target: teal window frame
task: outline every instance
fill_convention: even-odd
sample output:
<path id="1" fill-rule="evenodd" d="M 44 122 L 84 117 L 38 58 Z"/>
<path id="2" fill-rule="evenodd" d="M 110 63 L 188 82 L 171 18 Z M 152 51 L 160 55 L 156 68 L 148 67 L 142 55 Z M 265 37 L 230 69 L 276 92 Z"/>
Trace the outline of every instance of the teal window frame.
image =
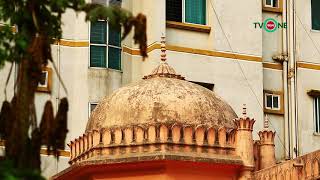
<path id="1" fill-rule="evenodd" d="M 180 1 L 182 6 L 181 11 L 182 14 L 181 21 L 176 21 L 179 22 L 193 24 L 206 25 L 207 23 L 207 0 L 177 0 Z M 202 4 L 198 1 L 202 1 L 203 9 L 203 10 L 199 12 L 203 15 L 199 18 L 197 14 L 191 14 L 195 12 L 194 7 L 187 7 L 188 4 L 199 5 L 201 5 Z M 171 19 L 173 18 L 167 17 L 167 19 Z M 171 7 L 167 7 L 165 8 L 169 8 Z M 187 13 L 190 12 L 190 14 Z M 173 19 L 175 19 L 174 17 Z M 178 17 L 177 19 L 179 19 Z"/>
<path id="2" fill-rule="evenodd" d="M 207 17 L 206 15 L 207 11 L 206 6 L 207 8 L 207 0 L 182 0 L 182 6 L 183 4 L 182 12 L 183 10 L 182 14 L 183 12 L 182 18 L 184 23 L 196 24 L 205 25 L 206 25 Z M 197 22 L 190 20 L 187 19 L 188 17 L 187 13 L 188 9 L 186 6 L 187 6 L 187 2 L 194 2 L 197 1 L 203 1 L 204 4 L 202 5 L 204 6 L 203 9 L 202 13 L 203 19 L 204 20 L 200 20 L 200 22 Z M 192 9 L 190 9 L 190 12 L 192 13 L 195 11 Z"/>
<path id="3" fill-rule="evenodd" d="M 112 30 L 109 26 L 107 21 L 99 20 L 100 21 L 90 23 L 90 38 L 89 59 L 89 67 L 92 68 L 105 68 L 119 70 L 121 71 L 122 49 L 121 44 L 121 32 L 116 32 Z M 95 32 L 92 32 L 93 23 L 99 23 L 105 26 L 105 28 L 101 28 L 103 32 L 97 32 L 101 34 L 92 34 Z M 93 61 L 94 54 L 98 59 L 100 58 L 100 62 L 98 61 Z M 111 36 L 112 35 L 118 35 L 118 37 L 114 38 L 110 38 Z M 102 38 L 96 37 L 94 37 L 100 35 L 103 34 Z M 94 50 L 98 53 L 93 54 Z"/>
<path id="4" fill-rule="evenodd" d="M 311 26 L 312 30 L 315 30 L 320 31 L 320 1 L 318 0 L 311 0 Z"/>

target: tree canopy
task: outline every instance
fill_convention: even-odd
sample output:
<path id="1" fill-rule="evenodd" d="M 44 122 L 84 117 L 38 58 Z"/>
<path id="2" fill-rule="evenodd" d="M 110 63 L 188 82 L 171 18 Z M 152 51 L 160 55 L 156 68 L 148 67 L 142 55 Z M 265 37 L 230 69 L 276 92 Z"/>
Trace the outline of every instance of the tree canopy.
<path id="1" fill-rule="evenodd" d="M 99 19 L 108 20 L 110 25 L 117 29 L 123 26 L 123 38 L 125 38 L 134 26 L 134 41 L 139 44 L 142 56 L 146 58 L 146 17 L 139 13 L 135 18 L 132 13 L 117 6 L 105 6 L 98 4 L 88 4 L 83 0 L 0 0 L 0 19 L 3 23 L 1 27 L 0 36 L 0 66 L 4 64 L 5 61 L 14 62 L 18 62 L 28 54 L 29 56 L 32 47 L 29 46 L 32 42 L 35 36 L 40 37 L 43 39 L 41 50 L 37 51 L 38 55 L 42 56 L 43 60 L 52 60 L 50 46 L 54 41 L 62 37 L 62 22 L 61 18 L 67 9 L 72 9 L 78 12 L 86 12 L 86 20 L 95 21 Z"/>
<path id="2" fill-rule="evenodd" d="M 100 4 L 89 4 L 82 0 L 0 0 L 0 22 L 4 22 L 0 27 L 0 68 L 4 66 L 5 62 L 17 63 L 18 65 L 16 85 L 14 91 L 14 96 L 12 100 L 3 102 L 0 115 L 0 138 L 5 139 L 5 163 L 0 157 L 0 179 L 5 178 L 14 179 L 13 177 L 20 179 L 38 179 L 34 177 L 40 172 L 40 151 L 41 145 L 47 145 L 48 154 L 54 154 L 58 159 L 59 155 L 59 149 L 64 149 L 67 130 L 67 114 L 69 106 L 67 98 L 60 99 L 60 104 L 56 115 L 53 114 L 53 108 L 52 103 L 49 99 L 45 104 L 44 111 L 39 127 L 36 119 L 34 98 L 36 89 L 41 79 L 42 68 L 50 62 L 54 65 L 51 53 L 51 44 L 62 38 L 62 16 L 68 9 L 72 9 L 77 12 L 85 12 L 87 21 L 107 20 L 111 27 L 119 30 L 123 28 L 122 35 L 123 40 L 134 27 L 134 33 L 133 38 L 135 43 L 139 44 L 141 55 L 146 58 L 147 41 L 146 30 L 146 18 L 142 13 L 135 16 L 130 12 L 118 6 L 104 6 Z"/>

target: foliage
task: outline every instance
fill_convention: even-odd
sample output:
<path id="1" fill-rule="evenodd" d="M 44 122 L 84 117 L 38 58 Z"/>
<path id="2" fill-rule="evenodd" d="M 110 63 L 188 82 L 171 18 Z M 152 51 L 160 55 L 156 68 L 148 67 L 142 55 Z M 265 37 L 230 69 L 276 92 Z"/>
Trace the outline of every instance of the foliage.
<path id="1" fill-rule="evenodd" d="M 0 0 L 0 21 L 5 22 L 1 27 L 0 36 L 0 65 L 3 65 L 5 61 L 18 62 L 25 58 L 26 54 L 30 54 L 30 47 L 35 37 L 39 37 L 43 39 L 42 45 L 41 49 L 37 49 L 38 53 L 42 53 L 45 63 L 47 63 L 47 60 L 52 60 L 50 46 L 56 39 L 61 39 L 62 35 L 62 31 L 61 27 L 62 23 L 61 18 L 63 13 L 65 13 L 67 9 L 72 9 L 78 12 L 86 12 L 86 20 L 95 21 L 98 19 L 102 19 L 109 20 L 110 25 L 118 29 L 122 26 L 124 27 L 123 38 L 125 38 L 133 27 L 135 28 L 134 37 L 135 42 L 139 43 L 142 57 L 146 57 L 146 17 L 139 13 L 135 18 L 131 12 L 124 10 L 117 6 L 110 6 L 106 7 L 99 4 L 86 4 L 84 0 Z"/>
<path id="2" fill-rule="evenodd" d="M 34 170 L 35 169 L 22 170 L 14 168 L 13 164 L 12 162 L 7 160 L 2 160 L 4 161 L 0 161 L 0 179 L 3 180 L 19 180 L 23 179 L 28 180 L 44 180 L 44 179 L 41 175 L 40 171 Z"/>
<path id="3" fill-rule="evenodd" d="M 62 38 L 62 15 L 68 9 L 86 13 L 86 20 L 95 21 L 99 19 L 108 20 L 110 25 L 114 28 L 119 29 L 123 26 L 123 38 L 125 38 L 134 27 L 134 42 L 139 44 L 141 55 L 147 57 L 146 48 L 146 17 L 140 13 L 135 17 L 129 12 L 117 6 L 112 6 L 106 7 L 99 4 L 88 4 L 83 0 L 0 0 L 0 22 L 5 22 L 0 28 L 0 68 L 6 62 L 14 62 L 18 64 L 18 74 L 13 98 L 11 102 L 7 101 L 3 102 L 0 117 L 0 137 L 4 138 L 5 142 L 5 162 L 11 162 L 8 164 L 2 164 L 0 168 L 9 168 L 6 171 L 16 176 L 26 177 L 40 171 L 40 151 L 41 145 L 46 145 L 49 153 L 53 153 L 57 158 L 59 155 L 59 149 L 64 149 L 65 141 L 67 131 L 67 120 L 68 102 L 66 98 L 61 99 L 57 114 L 53 116 L 53 109 L 51 101 L 47 102 L 44 108 L 44 111 L 39 128 L 36 120 L 34 99 L 37 86 L 41 79 L 42 68 L 51 62 L 55 68 L 51 53 L 51 44 Z M 0 174 L 0 178 L 7 174 Z"/>

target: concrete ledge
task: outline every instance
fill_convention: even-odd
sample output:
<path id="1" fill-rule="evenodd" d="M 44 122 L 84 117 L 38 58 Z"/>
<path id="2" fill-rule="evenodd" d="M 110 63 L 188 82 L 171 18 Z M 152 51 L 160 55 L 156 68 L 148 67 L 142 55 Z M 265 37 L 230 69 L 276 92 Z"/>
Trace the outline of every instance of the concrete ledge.
<path id="1" fill-rule="evenodd" d="M 103 159 L 99 158 L 93 159 L 89 159 L 75 164 L 62 171 L 54 176 L 50 178 L 51 180 L 58 179 L 63 179 L 66 177 L 70 177 L 73 175 L 79 175 L 85 170 L 89 172 L 91 168 L 93 172 L 97 166 L 101 166 L 106 167 L 110 167 L 115 166 L 121 164 L 131 164 L 135 166 L 137 163 L 149 165 L 156 164 L 163 166 L 167 163 L 174 162 L 180 162 L 185 164 L 189 163 L 206 164 L 210 166 L 226 166 L 240 169 L 243 167 L 243 163 L 239 156 L 231 156 L 215 155 L 204 156 L 192 155 L 187 153 L 185 154 L 179 154 L 166 152 L 164 153 L 160 152 L 158 153 L 146 153 L 142 155 L 122 157 L 121 158 L 116 156 L 110 157 Z"/>
<path id="2" fill-rule="evenodd" d="M 206 25 L 193 24 L 178 22 L 170 21 L 166 21 L 166 27 L 179 29 L 186 30 L 201 32 L 206 33 L 210 33 L 211 29 L 211 27 Z"/>

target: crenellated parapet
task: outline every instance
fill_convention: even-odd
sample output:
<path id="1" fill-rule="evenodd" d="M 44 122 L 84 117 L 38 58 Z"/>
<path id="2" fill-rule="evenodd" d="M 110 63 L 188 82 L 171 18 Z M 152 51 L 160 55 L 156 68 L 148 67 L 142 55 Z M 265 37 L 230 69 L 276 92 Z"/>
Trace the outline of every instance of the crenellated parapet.
<path id="1" fill-rule="evenodd" d="M 253 127 L 255 122 L 255 120 L 248 117 L 242 117 L 235 119 L 234 122 L 238 130 L 251 131 L 253 131 Z"/>
<path id="2" fill-rule="evenodd" d="M 235 141 L 236 152 L 241 158 L 243 162 L 244 168 L 242 172 L 240 173 L 239 180 L 244 180 L 251 179 L 252 177 L 252 173 L 254 169 L 255 165 L 254 159 L 254 155 L 253 148 L 254 150 L 253 141 L 253 137 L 252 133 L 255 120 L 248 117 L 247 116 L 246 108 L 244 104 L 243 111 L 243 116 L 234 120 L 234 122 L 237 128 L 237 131 Z"/>
<path id="3" fill-rule="evenodd" d="M 228 129 L 224 127 L 218 128 L 200 125 L 196 127 L 176 124 L 157 124 L 144 127 L 137 126 L 106 128 L 99 130 L 94 130 L 86 133 L 73 141 L 71 141 L 69 145 L 71 153 L 69 164 L 71 164 L 94 157 L 101 156 L 106 156 L 125 154 L 127 155 L 131 153 L 134 154 L 141 152 L 146 153 L 151 153 L 155 151 L 162 152 L 168 152 L 177 153 L 181 152 L 186 153 L 191 152 L 200 153 L 223 154 L 221 155 L 231 154 L 235 154 L 235 137 L 236 133 L 235 129 Z"/>
<path id="4" fill-rule="evenodd" d="M 263 169 L 259 171 L 254 172 L 254 179 L 259 180 L 271 179 L 276 180 L 290 179 L 291 180 L 308 180 L 319 179 L 320 177 L 320 151 L 318 150 L 319 151 L 312 152 L 292 160 L 286 161 L 282 163 L 269 167 Z"/>
<path id="5" fill-rule="evenodd" d="M 260 141 L 260 145 L 269 145 L 274 146 L 274 139 L 276 134 L 277 133 L 271 130 L 262 130 L 264 131 L 259 131 L 258 136 L 259 134 Z"/>
<path id="6" fill-rule="evenodd" d="M 258 132 L 260 138 L 259 145 L 259 169 L 263 169 L 269 167 L 270 167 L 276 164 L 275 151 L 275 147 L 274 140 L 276 133 L 276 132 L 269 129 L 269 120 L 267 116 L 265 118 L 264 125 L 264 129 Z"/>

